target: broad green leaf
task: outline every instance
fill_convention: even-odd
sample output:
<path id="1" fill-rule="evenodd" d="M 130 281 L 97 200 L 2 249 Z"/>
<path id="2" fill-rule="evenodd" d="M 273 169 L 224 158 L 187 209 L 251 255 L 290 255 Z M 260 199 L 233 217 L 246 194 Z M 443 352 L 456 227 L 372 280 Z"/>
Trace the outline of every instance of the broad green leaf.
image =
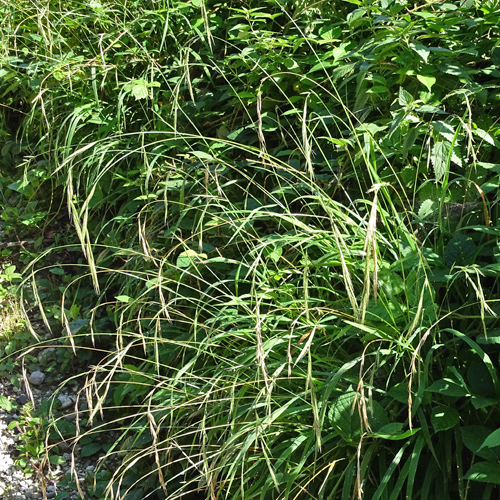
<path id="1" fill-rule="evenodd" d="M 449 114 L 437 107 L 432 105 L 423 105 L 415 109 L 418 113 L 424 113 L 443 114 Z"/>
<path id="2" fill-rule="evenodd" d="M 331 423 L 342 436 L 349 441 L 355 437 L 360 435 L 362 428 L 359 405 L 359 394 L 352 390 L 343 394 L 333 401 L 328 414 L 329 419 Z M 368 422 L 369 422 L 372 431 L 376 433 L 381 428 L 389 423 L 387 415 L 383 407 L 376 401 L 370 401 L 366 400 Z"/>
<path id="3" fill-rule="evenodd" d="M 428 199 L 424 200 L 420 206 L 418 213 L 418 218 L 421 220 L 428 220 L 433 217 L 436 214 L 437 210 L 437 204 L 434 200 Z"/>
<path id="4" fill-rule="evenodd" d="M 451 379 L 445 378 L 437 381 L 427 388 L 426 391 L 438 393 L 448 396 L 460 397 L 469 395 L 469 392 L 466 387 Z"/>
<path id="5" fill-rule="evenodd" d="M 279 246 L 275 245 L 269 245 L 264 248 L 264 255 L 268 258 L 269 258 L 275 262 L 278 262 L 282 254 L 283 248 Z"/>
<path id="6" fill-rule="evenodd" d="M 462 66 L 458 64 L 450 63 L 443 63 L 438 65 L 437 64 L 437 68 L 444 73 L 452 75 L 468 80 L 469 76 L 466 69 Z"/>
<path id="7" fill-rule="evenodd" d="M 493 137 L 490 134 L 483 130 L 478 128 L 478 129 L 473 130 L 475 131 L 473 132 L 486 142 L 493 146 L 495 146 L 495 141 Z"/>
<path id="8" fill-rule="evenodd" d="M 176 263 L 177 267 L 184 268 L 188 267 L 194 263 L 207 258 L 207 254 L 203 253 L 198 253 L 193 250 L 189 249 L 179 254 Z"/>
<path id="9" fill-rule="evenodd" d="M 399 402 L 404 404 L 408 404 L 409 394 L 409 390 L 408 383 L 404 382 L 400 382 L 390 388 L 387 394 L 395 400 Z"/>
<path id="10" fill-rule="evenodd" d="M 405 288 L 405 284 L 401 276 L 393 271 L 383 270 L 379 275 L 379 283 L 388 297 L 395 297 L 403 292 Z"/>
<path id="11" fill-rule="evenodd" d="M 444 431 L 452 428 L 459 424 L 459 416 L 458 411 L 454 408 L 443 406 L 433 408 L 431 415 L 431 423 L 435 431 Z"/>
<path id="12" fill-rule="evenodd" d="M 7 412 L 10 412 L 16 409 L 17 409 L 17 403 L 8 399 L 8 398 L 4 396 L 0 396 L 0 408 Z"/>
<path id="13" fill-rule="evenodd" d="M 452 148 L 450 160 L 456 165 L 457 165 L 460 167 L 462 167 L 463 163 L 462 159 L 457 152 L 459 153 L 460 152 L 458 148 L 454 147 L 455 148 Z"/>
<path id="14" fill-rule="evenodd" d="M 361 423 L 357 409 L 355 406 L 356 394 L 354 391 L 350 390 L 339 396 L 332 403 L 328 415 L 330 422 L 345 438 L 350 439 L 354 432 L 361 432 Z"/>
<path id="15" fill-rule="evenodd" d="M 476 410 L 477 409 L 486 408 L 491 406 L 495 406 L 498 404 L 498 400 L 493 398 L 487 398 L 479 396 L 472 396 L 471 400 L 472 404 Z"/>
<path id="16" fill-rule="evenodd" d="M 83 445 L 80 452 L 80 456 L 83 458 L 89 457 L 99 452 L 102 448 L 101 444 L 97 443 L 91 443 L 89 444 Z"/>
<path id="17" fill-rule="evenodd" d="M 455 135 L 455 131 L 454 127 L 447 123 L 442 121 L 435 121 L 432 126 L 435 134 L 439 134 L 444 138 L 451 143 L 453 140 Z"/>
<path id="18" fill-rule="evenodd" d="M 80 330 L 86 327 L 90 324 L 90 320 L 88 319 L 78 318 L 68 323 L 70 324 L 68 324 L 71 334 L 73 335 L 77 334 Z"/>
<path id="19" fill-rule="evenodd" d="M 400 86 L 399 93 L 399 97 L 398 101 L 401 106 L 405 107 L 411 105 L 414 101 L 414 100 L 411 94 L 401 87 Z"/>
<path id="20" fill-rule="evenodd" d="M 128 302 L 133 302 L 134 299 L 133 298 L 126 295 L 118 295 L 120 296 L 115 296 L 115 299 L 119 301 L 119 302 L 130 303 Z"/>
<path id="21" fill-rule="evenodd" d="M 461 434 L 464 445 L 473 453 L 484 459 L 495 462 L 497 458 L 496 454 L 491 449 L 485 448 L 481 449 L 482 445 L 487 437 L 491 434 L 491 429 L 480 425 L 463 426 L 460 429 Z"/>
<path id="22" fill-rule="evenodd" d="M 49 458 L 49 462 L 54 465 L 60 465 L 66 462 L 66 460 L 63 456 L 57 455 L 51 455 Z"/>
<path id="23" fill-rule="evenodd" d="M 444 256 L 445 264 L 450 267 L 455 265 L 462 266 L 472 264 L 474 261 L 477 249 L 476 245 L 471 237 L 465 235 L 457 232 L 448 243 L 444 251 Z"/>
<path id="24" fill-rule="evenodd" d="M 500 330 L 498 329 L 492 329 L 494 330 L 489 330 L 486 335 L 480 335 L 476 338 L 476 342 L 479 344 L 500 344 Z"/>
<path id="25" fill-rule="evenodd" d="M 419 127 L 413 127 L 408 130 L 405 136 L 403 144 L 403 150 L 402 155 L 404 160 L 407 157 L 411 149 L 414 145 L 421 131 Z M 406 167 L 402 170 L 401 174 L 404 179 L 404 181 L 409 183 L 410 181 L 415 179 L 415 168 L 411 167 Z M 406 174 L 411 172 L 411 176 L 410 179 L 406 179 Z"/>
<path id="26" fill-rule="evenodd" d="M 192 154 L 197 158 L 199 159 L 214 160 L 214 157 L 211 155 L 205 152 L 201 151 L 191 151 L 191 155 Z"/>
<path id="27" fill-rule="evenodd" d="M 415 51 L 426 63 L 428 62 L 428 58 L 431 52 L 429 48 L 419 43 L 410 43 L 409 45 L 411 49 Z"/>
<path id="28" fill-rule="evenodd" d="M 495 389 L 490 370 L 481 359 L 481 361 L 478 360 L 471 363 L 467 371 L 467 376 L 468 384 L 474 395 L 489 398 L 495 396 Z M 481 355 L 478 351 L 477 355 Z"/>
<path id="29" fill-rule="evenodd" d="M 480 450 L 484 448 L 494 448 L 498 446 L 500 446 L 500 429 L 497 429 L 487 436 L 487 437 L 484 441 L 479 449 Z"/>
<path id="30" fill-rule="evenodd" d="M 148 82 L 143 79 L 137 79 L 129 83 L 124 86 L 124 91 L 130 93 L 134 96 L 136 100 L 143 99 L 148 97 Z"/>
<path id="31" fill-rule="evenodd" d="M 65 273 L 64 269 L 59 267 L 53 267 L 55 268 L 50 268 L 49 271 L 50 273 L 58 275 L 64 275 Z"/>
<path id="32" fill-rule="evenodd" d="M 465 474 L 464 479 L 476 481 L 489 483 L 500 484 L 500 466 L 498 463 L 484 462 L 478 462 L 473 464 L 467 473 Z"/>
<path id="33" fill-rule="evenodd" d="M 431 92 L 432 88 L 436 81 L 436 79 L 434 76 L 426 75 L 419 75 L 421 74 L 417 75 L 417 79 Z"/>
<path id="34" fill-rule="evenodd" d="M 445 175 L 448 167 L 448 156 L 450 148 L 450 144 L 443 142 L 437 142 L 433 146 L 431 154 L 431 162 L 433 166 L 435 177 L 437 182 L 441 181 Z"/>

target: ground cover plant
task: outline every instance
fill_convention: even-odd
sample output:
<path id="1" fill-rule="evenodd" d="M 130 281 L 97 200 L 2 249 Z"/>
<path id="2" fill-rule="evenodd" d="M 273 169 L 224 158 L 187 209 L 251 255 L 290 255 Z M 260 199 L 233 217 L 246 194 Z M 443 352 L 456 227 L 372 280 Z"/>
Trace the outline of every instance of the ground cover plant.
<path id="1" fill-rule="evenodd" d="M 107 453 L 120 458 L 122 466 L 114 473 L 102 463 L 89 494 L 95 498 L 367 499 L 492 498 L 500 484 L 498 274 L 500 267 L 498 239 L 500 26 L 498 2 L 424 2 L 382 1 L 316 2 L 250 1 L 236 4 L 213 1 L 48 2 L 2 1 L 0 70 L 2 166 L 0 202 L 6 241 L 30 241 L 14 255 L 48 325 L 59 335 L 64 348 L 91 362 L 83 377 L 89 410 L 79 415 L 75 436 L 68 436 L 61 419 L 47 420 L 47 450 L 69 437 L 103 451 L 96 436 L 113 432 L 120 437 Z"/>

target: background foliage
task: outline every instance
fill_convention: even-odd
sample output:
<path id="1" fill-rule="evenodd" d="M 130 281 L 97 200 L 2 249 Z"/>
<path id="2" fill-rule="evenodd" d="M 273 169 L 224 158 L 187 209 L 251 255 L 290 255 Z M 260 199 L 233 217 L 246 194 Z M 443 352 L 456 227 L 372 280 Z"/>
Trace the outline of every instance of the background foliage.
<path id="1" fill-rule="evenodd" d="M 107 453 L 119 456 L 123 465 L 114 475 L 100 468 L 95 498 L 118 494 L 126 498 L 216 498 L 420 499 L 491 498 L 500 482 L 498 273 L 500 266 L 498 239 L 500 26 L 498 1 L 416 2 L 393 1 L 297 2 L 255 0 L 244 2 L 193 1 L 42 2 L 2 0 L 0 72 L 1 214 L 6 240 L 30 239 L 31 243 L 14 256 L 33 285 L 34 298 L 61 344 L 72 347 L 85 368 L 85 389 L 90 405 L 76 433 L 56 419 L 47 434 L 49 448 L 64 436 L 91 444 L 98 433 L 117 431 L 120 437 Z"/>

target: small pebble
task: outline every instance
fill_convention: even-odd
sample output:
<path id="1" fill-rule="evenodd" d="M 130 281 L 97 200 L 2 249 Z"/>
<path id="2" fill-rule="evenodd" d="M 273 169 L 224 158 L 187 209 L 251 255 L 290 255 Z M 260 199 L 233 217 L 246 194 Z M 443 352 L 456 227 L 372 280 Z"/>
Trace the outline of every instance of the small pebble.
<path id="1" fill-rule="evenodd" d="M 59 394 L 58 399 L 61 403 L 61 405 L 60 409 L 66 409 L 72 406 L 75 402 L 76 401 L 74 397 L 65 395 L 60 395 Z"/>
<path id="2" fill-rule="evenodd" d="M 34 385 L 37 386 L 41 385 L 44 381 L 46 377 L 46 375 L 42 372 L 38 370 L 32 372 L 28 379 L 29 382 Z"/>
<path id="3" fill-rule="evenodd" d="M 25 394 L 21 393 L 23 394 L 18 395 L 16 399 L 17 402 L 21 405 L 25 405 L 29 400 L 29 399 L 26 394 Z"/>

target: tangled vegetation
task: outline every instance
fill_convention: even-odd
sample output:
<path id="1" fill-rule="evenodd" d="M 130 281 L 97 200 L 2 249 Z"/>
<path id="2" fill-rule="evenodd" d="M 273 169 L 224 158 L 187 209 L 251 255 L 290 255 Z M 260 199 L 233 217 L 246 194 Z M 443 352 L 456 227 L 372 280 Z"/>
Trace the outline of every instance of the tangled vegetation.
<path id="1" fill-rule="evenodd" d="M 43 317 L 64 349 L 81 362 L 89 406 L 73 429 L 46 414 L 48 453 L 63 437 L 77 443 L 111 431 L 120 437 L 106 452 L 122 459 L 117 472 L 100 467 L 93 498 L 330 499 L 490 499 L 500 484 L 499 276 L 500 102 L 500 3 L 496 0 L 429 1 L 381 0 L 320 1 L 248 0 L 241 2 L 206 0 L 53 1 L 1 0 L 0 96 L 0 208 L 5 242 L 26 242 L 1 248 L 5 263 L 0 292 L 21 275 Z"/>

